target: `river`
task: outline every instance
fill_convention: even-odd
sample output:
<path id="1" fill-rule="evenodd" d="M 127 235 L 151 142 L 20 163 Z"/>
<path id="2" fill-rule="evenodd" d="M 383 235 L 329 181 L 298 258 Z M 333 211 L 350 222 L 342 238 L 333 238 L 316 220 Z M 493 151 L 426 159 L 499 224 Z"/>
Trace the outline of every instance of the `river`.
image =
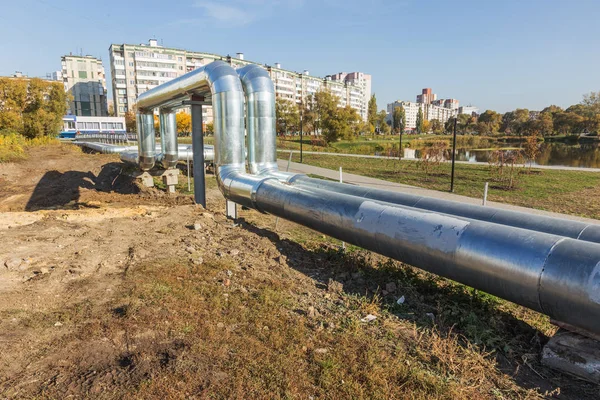
<path id="1" fill-rule="evenodd" d="M 546 165 L 575 167 L 594 168 L 600 168 L 600 143 L 586 144 L 577 144 L 571 145 L 563 143 L 540 143 L 540 151 L 533 165 Z M 470 148 L 457 148 L 457 161 L 483 162 L 488 162 L 494 150 L 489 148 L 484 149 Z M 404 152 L 405 158 L 420 158 L 422 152 L 418 149 L 414 149 L 406 148 Z"/>

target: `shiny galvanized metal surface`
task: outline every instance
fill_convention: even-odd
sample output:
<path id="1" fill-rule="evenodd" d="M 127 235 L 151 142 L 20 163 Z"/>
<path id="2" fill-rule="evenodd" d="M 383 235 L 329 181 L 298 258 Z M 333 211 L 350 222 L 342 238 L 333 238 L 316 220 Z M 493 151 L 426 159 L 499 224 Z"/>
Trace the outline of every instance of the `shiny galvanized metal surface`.
<path id="1" fill-rule="evenodd" d="M 600 225 L 543 216 L 502 209 L 466 204 L 453 201 L 363 187 L 311 178 L 303 175 L 298 175 L 290 180 L 299 185 L 330 190 L 337 192 L 410 207 L 484 221 L 563 236 L 593 242 L 600 243 Z"/>
<path id="2" fill-rule="evenodd" d="M 585 242 L 550 234 L 416 209 L 323 190 L 297 187 L 273 180 L 262 183 L 257 192 L 256 203 L 260 210 L 298 223 L 339 239 L 476 288 L 543 313 L 591 332 L 600 332 L 600 244 Z"/>
<path id="3" fill-rule="evenodd" d="M 161 109 L 159 122 L 161 131 L 164 134 L 162 148 L 163 159 L 162 160 L 167 168 L 174 168 L 179 160 L 178 155 L 177 123 L 176 122 L 176 113 L 169 109 Z"/>
<path id="4" fill-rule="evenodd" d="M 144 170 L 148 170 L 152 168 L 155 162 L 156 144 L 154 125 L 154 117 L 152 113 L 137 113 L 137 120 L 138 144 L 138 153 L 140 168 Z"/>

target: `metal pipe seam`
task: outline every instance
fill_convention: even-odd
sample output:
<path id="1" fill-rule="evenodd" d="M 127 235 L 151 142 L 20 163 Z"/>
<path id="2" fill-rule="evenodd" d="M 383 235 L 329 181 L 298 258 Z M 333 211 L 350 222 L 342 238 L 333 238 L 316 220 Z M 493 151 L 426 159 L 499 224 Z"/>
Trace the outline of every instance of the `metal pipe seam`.
<path id="1" fill-rule="evenodd" d="M 390 204 L 325 190 L 287 185 L 274 179 L 263 181 L 257 189 L 255 203 L 260 210 L 298 223 L 328 235 L 500 297 L 548 315 L 554 319 L 565 322 L 591 332 L 600 332 L 600 244 L 519 228 Z"/>
<path id="2" fill-rule="evenodd" d="M 331 190 L 337 192 L 400 205 L 452 215 L 485 221 L 501 225 L 505 225 L 568 237 L 585 241 L 600 243 L 600 225 L 591 224 L 582 222 L 529 214 L 521 212 L 461 203 L 453 201 L 432 198 L 428 197 L 364 187 L 344 183 L 332 182 L 299 175 L 291 178 L 289 182 L 299 186 Z"/>

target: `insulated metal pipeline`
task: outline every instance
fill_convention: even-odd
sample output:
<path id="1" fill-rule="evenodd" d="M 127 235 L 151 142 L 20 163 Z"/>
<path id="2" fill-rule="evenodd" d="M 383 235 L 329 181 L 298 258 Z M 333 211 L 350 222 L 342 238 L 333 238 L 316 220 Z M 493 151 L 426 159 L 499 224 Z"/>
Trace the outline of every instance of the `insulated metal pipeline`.
<path id="1" fill-rule="evenodd" d="M 278 173 L 276 153 L 276 135 L 272 134 L 276 131 L 275 120 L 275 92 L 273 83 L 267 71 L 260 66 L 251 64 L 236 70 L 240 78 L 244 90 L 246 106 L 246 118 L 248 149 L 248 162 L 250 173 L 259 175 Z"/>
<path id="2" fill-rule="evenodd" d="M 139 165 L 142 170 L 149 170 L 154 166 L 155 160 L 155 150 L 156 144 L 154 126 L 154 115 L 151 113 L 138 113 L 136 117 L 138 140 L 138 145 Z"/>
<path id="3" fill-rule="evenodd" d="M 299 186 L 329 190 L 339 193 L 352 195 L 374 200 L 467 218 L 558 235 L 591 242 L 600 243 L 600 225 L 570 220 L 537 215 L 514 211 L 468 204 L 422 196 L 388 191 L 335 182 L 312 178 L 302 175 L 297 175 L 289 180 Z"/>
<path id="4" fill-rule="evenodd" d="M 176 113 L 169 109 L 160 109 L 160 117 L 159 121 L 161 133 L 163 133 L 162 140 L 162 162 L 168 168 L 174 168 L 179 159 L 178 156 L 178 145 L 177 132 Z"/>
<path id="5" fill-rule="evenodd" d="M 194 70 L 180 77 L 165 83 L 142 94 L 138 99 L 138 110 L 151 110 L 157 107 L 172 107 L 193 96 L 202 97 L 206 103 L 212 101 L 215 136 L 215 148 L 216 176 L 219 187 L 225 197 L 237 203 L 250 207 L 255 207 L 252 201 L 253 194 L 260 183 L 265 179 L 272 178 L 262 178 L 246 174 L 245 169 L 244 93 L 237 72 L 228 64 L 221 61 L 215 61 L 203 67 Z"/>
<path id="6" fill-rule="evenodd" d="M 544 233 L 388 204 L 326 190 L 303 188 L 272 180 L 262 182 L 256 191 L 255 202 L 259 210 L 300 224 L 336 238 L 476 288 L 548 315 L 552 318 L 591 332 L 600 333 L 600 244 L 592 243 Z"/>
<path id="7" fill-rule="evenodd" d="M 418 209 L 283 181 L 278 174 L 256 170 L 257 175 L 245 174 L 243 94 L 240 78 L 230 66 L 221 62 L 215 62 L 144 93 L 144 107 L 160 107 L 182 96 L 199 92 L 208 95 L 206 87 L 210 87 L 215 123 L 215 155 L 218 185 L 226 199 L 290 220 L 336 238 L 482 290 L 546 314 L 552 318 L 593 333 L 600 333 L 600 244 L 516 227 Z M 254 152 L 254 162 L 258 164 L 258 153 Z M 264 135 L 276 135 L 264 129 Z M 265 118 L 275 118 L 269 111 Z M 269 148 L 264 157 L 271 157 Z"/>
<path id="8" fill-rule="evenodd" d="M 129 163 L 138 164 L 138 154 L 137 150 L 128 150 L 119 152 L 121 161 L 127 162 Z M 180 147 L 178 151 L 178 161 L 182 161 L 193 160 L 193 150 L 189 147 Z M 204 157 L 205 163 L 212 163 L 214 160 L 214 147 L 205 145 L 204 150 Z M 162 162 L 164 154 L 157 152 L 156 159 L 157 162 Z"/>

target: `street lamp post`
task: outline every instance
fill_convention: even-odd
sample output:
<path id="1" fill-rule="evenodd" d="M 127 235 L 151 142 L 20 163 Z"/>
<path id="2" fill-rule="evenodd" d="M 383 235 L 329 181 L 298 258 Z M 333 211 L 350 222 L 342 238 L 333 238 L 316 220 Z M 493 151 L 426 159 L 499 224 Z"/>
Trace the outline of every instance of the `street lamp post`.
<path id="1" fill-rule="evenodd" d="M 456 138 L 457 123 L 457 119 L 455 116 L 454 121 L 453 137 L 452 152 L 452 157 L 451 178 L 451 185 L 450 192 L 454 192 L 454 184 L 455 164 L 455 158 Z"/>
<path id="2" fill-rule="evenodd" d="M 301 101 L 300 106 L 301 106 L 300 111 L 300 163 L 303 163 L 303 105 Z"/>

